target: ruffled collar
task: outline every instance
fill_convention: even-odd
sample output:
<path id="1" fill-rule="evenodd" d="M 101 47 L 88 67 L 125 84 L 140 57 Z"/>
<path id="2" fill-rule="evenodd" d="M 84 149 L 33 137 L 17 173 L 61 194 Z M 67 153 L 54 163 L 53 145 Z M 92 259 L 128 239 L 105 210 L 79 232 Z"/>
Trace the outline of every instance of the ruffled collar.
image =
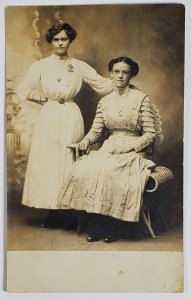
<path id="1" fill-rule="evenodd" d="M 68 54 L 66 57 L 67 58 L 60 59 L 59 56 L 54 53 L 51 55 L 51 56 L 53 60 L 63 62 L 69 61 L 71 58 Z"/>
<path id="2" fill-rule="evenodd" d="M 121 88 L 120 89 L 115 86 L 114 85 L 114 90 L 116 93 L 116 94 L 120 95 L 124 95 L 129 94 L 130 90 L 130 86 L 129 85 L 125 86 L 127 87 Z"/>

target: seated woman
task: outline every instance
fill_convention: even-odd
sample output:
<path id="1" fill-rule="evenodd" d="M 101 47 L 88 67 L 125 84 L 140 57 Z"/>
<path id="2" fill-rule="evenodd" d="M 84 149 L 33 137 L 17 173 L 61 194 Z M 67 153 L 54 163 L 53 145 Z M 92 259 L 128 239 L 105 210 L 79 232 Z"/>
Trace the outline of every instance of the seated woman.
<path id="1" fill-rule="evenodd" d="M 118 225 L 123 221 L 134 222 L 138 222 L 143 196 L 144 190 L 152 169 L 155 168 L 155 164 L 144 157 L 146 147 L 150 145 L 154 140 L 156 132 L 154 119 L 148 95 L 129 84 L 131 78 L 139 73 L 139 65 L 128 57 L 118 57 L 109 62 L 108 69 L 113 79 L 114 91 L 100 100 L 98 104 L 96 115 L 91 129 L 79 145 L 80 150 L 85 150 L 87 154 L 82 157 L 75 163 L 70 177 L 68 181 L 63 187 L 60 194 L 60 207 L 64 209 L 71 208 L 92 213 L 90 220 L 87 242 L 104 239 L 104 242 L 112 242 L 118 239 Z M 92 151 L 88 154 L 90 145 L 99 139 L 106 127 L 110 132 L 109 137 L 98 151 Z"/>

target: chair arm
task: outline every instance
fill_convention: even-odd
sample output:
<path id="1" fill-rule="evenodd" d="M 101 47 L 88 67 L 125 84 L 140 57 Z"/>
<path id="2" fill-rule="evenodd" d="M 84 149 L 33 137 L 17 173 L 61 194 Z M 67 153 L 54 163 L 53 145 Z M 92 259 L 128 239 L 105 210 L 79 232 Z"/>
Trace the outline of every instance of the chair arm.
<path id="1" fill-rule="evenodd" d="M 153 192 L 157 190 L 159 186 L 160 185 L 173 179 L 173 174 L 171 170 L 165 167 L 159 166 L 157 166 L 151 174 L 150 176 L 145 190 L 147 191 L 145 192 Z"/>
<path id="2" fill-rule="evenodd" d="M 85 151 L 79 149 L 79 143 L 74 143 L 66 146 L 70 149 L 73 150 L 75 156 L 75 160 L 78 160 L 80 156 L 84 155 L 85 153 Z M 97 142 L 93 142 L 95 143 L 90 144 L 90 151 L 95 151 L 99 150 L 100 146 L 101 148 L 102 143 L 99 141 Z"/>
<path id="3" fill-rule="evenodd" d="M 79 143 L 72 143 L 74 144 L 67 145 L 67 148 L 71 149 L 72 150 L 73 150 L 75 156 L 75 160 L 78 160 L 80 156 L 80 154 Z"/>
<path id="4" fill-rule="evenodd" d="M 97 141 L 91 144 L 90 145 L 90 151 L 96 151 L 100 149 L 102 145 L 102 142 L 101 141 Z"/>

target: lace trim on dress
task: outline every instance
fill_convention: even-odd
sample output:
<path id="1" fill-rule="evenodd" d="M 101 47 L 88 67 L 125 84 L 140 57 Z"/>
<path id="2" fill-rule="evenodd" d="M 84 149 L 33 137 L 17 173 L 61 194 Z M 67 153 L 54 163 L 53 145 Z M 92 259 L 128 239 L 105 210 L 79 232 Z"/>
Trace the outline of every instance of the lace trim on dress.
<path id="1" fill-rule="evenodd" d="M 154 118 L 154 117 L 150 102 L 148 98 L 145 98 L 142 103 L 140 110 L 141 110 L 141 118 L 143 130 L 143 132 L 147 132 L 156 133 Z"/>
<path id="2" fill-rule="evenodd" d="M 152 113 L 152 110 L 150 106 L 148 106 L 142 105 L 141 107 L 141 111 L 150 112 Z"/>
<path id="3" fill-rule="evenodd" d="M 154 104 L 150 104 L 149 101 L 149 99 L 146 99 L 141 107 L 142 118 L 141 116 L 142 121 L 143 131 L 143 132 L 147 133 L 155 133 L 155 135 L 153 143 L 153 147 L 155 148 L 157 147 L 163 142 L 164 138 L 164 137 L 161 132 L 162 132 L 162 125 L 160 113 L 159 111 Z"/>
<path id="4" fill-rule="evenodd" d="M 132 107 L 130 114 L 129 113 L 130 119 L 130 123 L 135 125 L 133 126 L 136 127 L 138 122 L 140 112 L 140 108 L 143 100 L 143 98 L 140 98 L 138 101 L 136 106 Z M 131 124 L 131 129 L 133 129 L 133 127 Z"/>
<path id="5" fill-rule="evenodd" d="M 154 118 L 153 112 L 151 111 L 141 111 L 141 116 L 143 117 L 147 117 Z"/>
<path id="6" fill-rule="evenodd" d="M 156 135 L 154 140 L 153 147 L 156 148 L 164 141 L 164 137 L 162 133 L 161 134 L 162 130 L 162 126 L 161 117 L 159 109 L 158 110 L 154 104 L 152 105 L 151 106 L 151 107 L 154 118 L 155 127 L 156 131 Z"/>
<path id="7" fill-rule="evenodd" d="M 153 126 L 148 127 L 150 126 L 144 126 L 144 130 L 143 128 L 144 132 L 156 133 L 155 127 Z"/>

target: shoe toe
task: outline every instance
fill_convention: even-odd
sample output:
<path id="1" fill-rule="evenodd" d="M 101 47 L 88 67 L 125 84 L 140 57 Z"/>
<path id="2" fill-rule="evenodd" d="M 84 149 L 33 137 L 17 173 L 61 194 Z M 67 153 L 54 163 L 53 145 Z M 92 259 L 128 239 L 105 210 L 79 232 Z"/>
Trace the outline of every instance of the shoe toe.
<path id="1" fill-rule="evenodd" d="M 104 238 L 104 242 L 106 243 L 110 243 L 114 242 L 118 240 L 117 237 L 113 236 L 108 236 Z"/>
<path id="2" fill-rule="evenodd" d="M 93 240 L 92 236 L 88 236 L 87 238 L 87 242 L 93 242 Z"/>
<path id="3" fill-rule="evenodd" d="M 87 237 L 87 242 L 93 242 L 98 241 L 102 239 L 100 236 L 96 236 L 90 235 Z"/>

